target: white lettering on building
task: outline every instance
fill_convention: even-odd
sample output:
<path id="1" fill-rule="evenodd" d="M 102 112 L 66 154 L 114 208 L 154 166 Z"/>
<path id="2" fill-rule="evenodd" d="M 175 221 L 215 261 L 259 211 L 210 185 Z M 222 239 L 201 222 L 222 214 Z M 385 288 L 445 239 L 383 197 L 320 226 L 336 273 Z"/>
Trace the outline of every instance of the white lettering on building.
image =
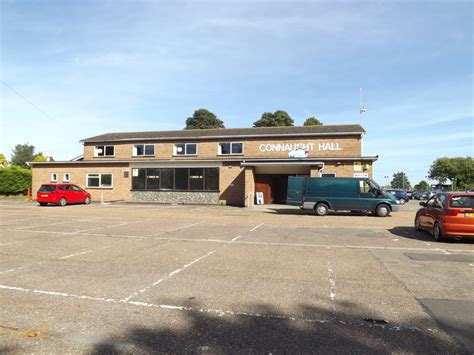
<path id="1" fill-rule="evenodd" d="M 339 151 L 343 149 L 341 147 L 340 149 L 339 143 L 319 143 L 318 146 L 318 150 L 329 151 L 327 150 L 334 151 Z"/>
<path id="2" fill-rule="evenodd" d="M 259 148 L 261 152 L 285 152 L 301 150 L 304 151 L 312 151 L 314 148 L 314 143 L 307 143 L 309 144 L 301 143 L 295 143 L 285 144 L 281 143 L 283 144 L 260 144 Z"/>

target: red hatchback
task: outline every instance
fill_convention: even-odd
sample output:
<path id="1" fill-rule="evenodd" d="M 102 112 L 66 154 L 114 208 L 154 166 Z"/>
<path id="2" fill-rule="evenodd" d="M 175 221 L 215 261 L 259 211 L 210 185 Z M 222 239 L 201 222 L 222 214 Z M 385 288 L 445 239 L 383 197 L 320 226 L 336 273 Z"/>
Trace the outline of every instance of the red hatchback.
<path id="1" fill-rule="evenodd" d="M 437 241 L 442 241 L 447 238 L 464 237 L 474 237 L 474 193 L 452 192 L 448 193 L 438 193 L 431 198 L 426 202 L 419 202 L 424 207 L 417 211 L 415 219 L 415 228 L 418 230 L 425 230 L 431 232 Z"/>
<path id="2" fill-rule="evenodd" d="M 88 204 L 91 202 L 91 196 L 88 192 L 77 186 L 72 184 L 45 184 L 40 187 L 37 193 L 37 202 L 42 206 L 46 206 L 49 202 L 60 206 L 64 206 L 67 204 L 81 203 Z"/>

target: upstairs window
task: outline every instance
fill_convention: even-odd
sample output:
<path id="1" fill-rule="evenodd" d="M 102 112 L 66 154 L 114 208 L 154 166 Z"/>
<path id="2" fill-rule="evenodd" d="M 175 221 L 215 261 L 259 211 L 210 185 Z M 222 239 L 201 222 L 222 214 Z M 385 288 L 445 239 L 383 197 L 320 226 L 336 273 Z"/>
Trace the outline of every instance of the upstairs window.
<path id="1" fill-rule="evenodd" d="M 195 143 L 183 143 L 181 144 L 175 144 L 173 150 L 173 154 L 178 156 L 191 155 L 197 155 L 197 144 Z"/>
<path id="2" fill-rule="evenodd" d="M 218 154 L 221 155 L 229 155 L 236 154 L 234 155 L 243 154 L 243 143 L 241 142 L 231 142 L 227 143 L 219 143 L 218 148 Z"/>
<path id="3" fill-rule="evenodd" d="M 154 156 L 155 154 L 155 145 L 151 144 L 137 144 L 133 146 L 133 156 Z"/>
<path id="4" fill-rule="evenodd" d="M 111 145 L 98 145 L 100 146 L 95 146 L 94 152 L 94 156 L 97 157 L 115 156 L 115 147 Z"/>

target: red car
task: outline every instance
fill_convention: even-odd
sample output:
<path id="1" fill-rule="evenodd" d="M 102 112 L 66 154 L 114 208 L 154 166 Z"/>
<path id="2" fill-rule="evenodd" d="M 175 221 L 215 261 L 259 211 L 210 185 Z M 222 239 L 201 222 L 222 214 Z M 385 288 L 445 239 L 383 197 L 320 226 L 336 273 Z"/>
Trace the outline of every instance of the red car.
<path id="1" fill-rule="evenodd" d="M 37 202 L 42 206 L 46 206 L 49 202 L 60 206 L 64 206 L 67 204 L 81 203 L 88 204 L 91 202 L 91 196 L 88 192 L 77 186 L 72 184 L 43 184 L 39 189 L 37 193 Z"/>
<path id="2" fill-rule="evenodd" d="M 424 207 L 418 210 L 415 219 L 415 229 L 420 230 L 425 230 L 431 232 L 437 241 L 442 241 L 447 238 L 466 237 L 474 237 L 474 193 L 467 192 L 451 192 L 447 193 L 437 193 L 426 202 L 419 202 Z"/>

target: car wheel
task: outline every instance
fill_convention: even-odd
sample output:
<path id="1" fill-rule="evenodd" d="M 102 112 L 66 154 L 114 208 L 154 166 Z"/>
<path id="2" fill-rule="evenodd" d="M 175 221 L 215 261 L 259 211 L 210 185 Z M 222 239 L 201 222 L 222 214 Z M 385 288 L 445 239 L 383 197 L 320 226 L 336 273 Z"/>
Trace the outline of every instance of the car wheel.
<path id="1" fill-rule="evenodd" d="M 406 202 L 404 199 L 401 199 L 400 202 L 403 206 Z"/>
<path id="2" fill-rule="evenodd" d="M 328 206 L 324 203 L 320 203 L 316 205 L 315 210 L 316 214 L 319 216 L 323 216 L 327 215 L 329 210 Z"/>
<path id="3" fill-rule="evenodd" d="M 390 209 L 387 205 L 383 204 L 382 204 L 378 206 L 377 205 L 376 212 L 377 216 L 381 217 L 385 217 L 389 215 L 390 213 Z"/>
<path id="4" fill-rule="evenodd" d="M 89 203 L 90 205 L 90 198 L 88 197 L 86 197 L 84 201 L 84 204 L 88 205 Z"/>
<path id="5" fill-rule="evenodd" d="M 421 227 L 420 222 L 418 217 L 415 218 L 414 226 L 417 231 L 420 231 L 421 229 Z"/>
<path id="6" fill-rule="evenodd" d="M 439 242 L 441 242 L 445 240 L 445 239 L 442 233 L 441 228 L 438 223 L 435 223 L 434 227 L 433 228 L 433 235 L 435 240 Z"/>
<path id="7" fill-rule="evenodd" d="M 59 200 L 59 205 L 62 207 L 64 207 L 67 203 L 66 199 L 63 197 Z"/>
<path id="8" fill-rule="evenodd" d="M 48 204 L 44 202 L 40 202 L 39 205 L 41 206 L 45 206 Z"/>

